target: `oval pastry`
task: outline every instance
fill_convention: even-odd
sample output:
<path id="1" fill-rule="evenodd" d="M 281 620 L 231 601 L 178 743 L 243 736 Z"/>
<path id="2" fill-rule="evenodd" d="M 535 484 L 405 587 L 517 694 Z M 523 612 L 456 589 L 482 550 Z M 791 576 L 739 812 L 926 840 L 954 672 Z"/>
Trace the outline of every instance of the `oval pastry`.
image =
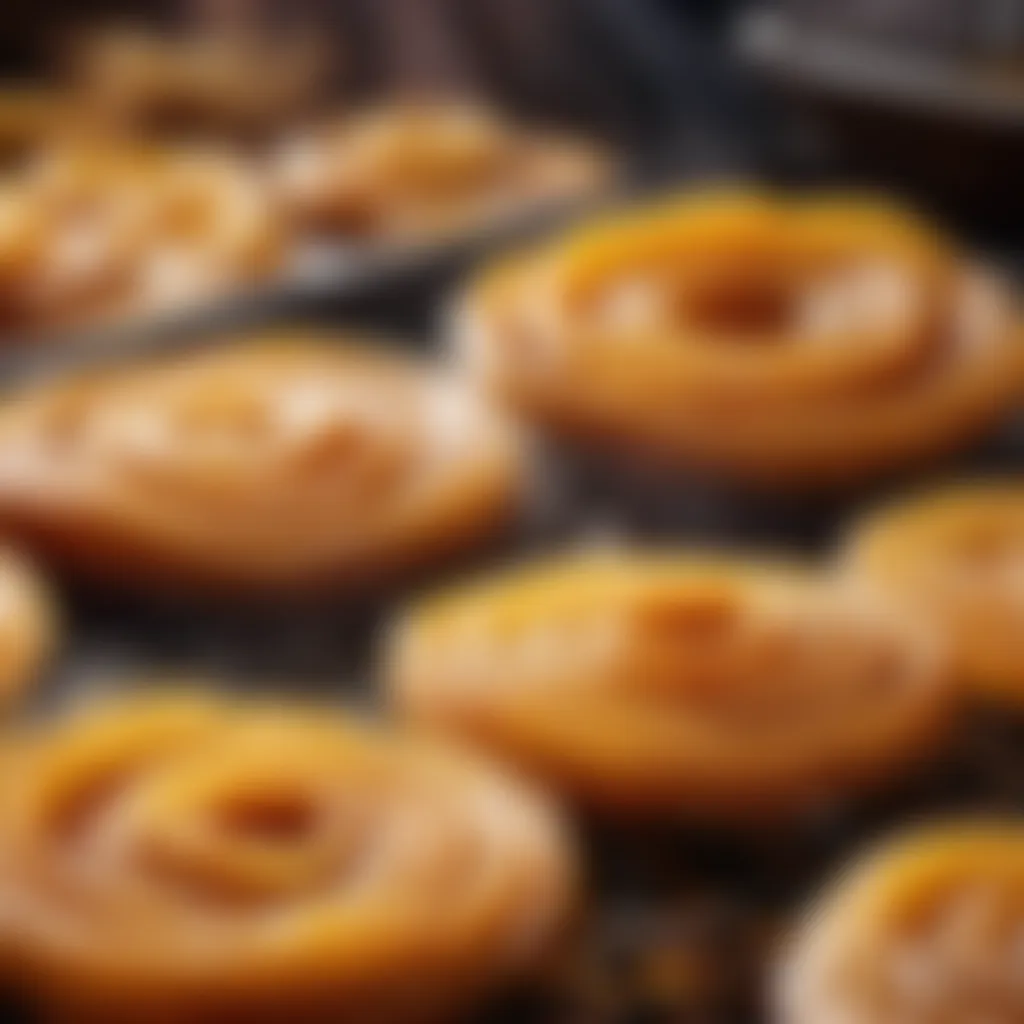
<path id="1" fill-rule="evenodd" d="M 282 196 L 301 223 L 316 230 L 368 241 L 404 241 L 428 239 L 477 228 L 546 203 L 590 194 L 611 179 L 611 161 L 592 146 L 515 127 L 485 109 L 458 104 L 422 103 L 375 108 L 294 138 L 280 153 L 276 174 Z"/>
<path id="2" fill-rule="evenodd" d="M 846 874 L 809 917 L 782 971 L 780 1024 L 821 1024 L 824 1020 L 849 1024 L 964 1024 L 982 1020 L 989 1024 L 1014 1024 L 1024 1018 L 1024 970 L 1020 964 L 1024 938 L 1024 826 L 1018 820 L 1001 823 L 965 823 L 924 830 L 888 845 Z"/>
<path id="3" fill-rule="evenodd" d="M 928 750 L 942 735 L 955 702 L 943 658 L 933 636 L 904 615 L 794 567 L 679 557 L 587 557 L 535 567 L 427 601 L 396 631 L 390 671 L 397 705 L 409 717 L 462 735 L 504 755 L 538 777 L 601 809 L 683 815 L 735 824 L 789 815 L 884 780 Z"/>
<path id="4" fill-rule="evenodd" d="M 981 693 L 1024 707 L 1024 483 L 990 482 L 943 490 L 870 515 L 852 534 L 846 558 L 852 572 L 922 610 L 953 640 L 960 671 L 968 683 Z"/>
<path id="5" fill-rule="evenodd" d="M 693 466 L 758 484 L 823 485 L 857 480 L 948 450 L 998 420 L 1021 390 L 1021 331 L 1009 292 L 909 215 L 870 202 L 838 199 L 797 202 L 752 195 L 721 195 L 670 200 L 586 225 L 487 271 L 470 289 L 455 319 L 457 342 L 471 369 L 512 403 L 543 423 L 587 440 L 600 439 L 671 463 Z"/>
<path id="6" fill-rule="evenodd" d="M 0 411 L 0 525 L 50 555 L 107 580 L 131 584 L 169 583 L 229 590 L 265 590 L 374 583 L 391 573 L 462 549 L 495 529 L 514 509 L 521 482 L 520 448 L 511 430 L 454 383 L 399 355 L 306 334 L 279 336 L 112 369 L 38 387 L 9 401 Z"/>
<path id="7" fill-rule="evenodd" d="M 9 977 L 25 996 L 60 1021 L 282 1021 L 382 1022 L 444 1020 L 485 993 L 532 968 L 561 933 L 573 900 L 574 870 L 561 825 L 545 804 L 469 759 L 338 715 L 282 707 L 246 708 L 181 694 L 144 697 L 80 713 L 22 738 L 11 755 L 18 785 L 8 785 L 0 812 L 1 955 Z"/>

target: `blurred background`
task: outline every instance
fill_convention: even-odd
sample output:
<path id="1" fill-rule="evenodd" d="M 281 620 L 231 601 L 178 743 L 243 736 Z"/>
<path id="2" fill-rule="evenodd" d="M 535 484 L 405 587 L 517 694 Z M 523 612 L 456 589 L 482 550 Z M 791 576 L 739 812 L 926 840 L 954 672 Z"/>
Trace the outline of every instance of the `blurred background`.
<path id="1" fill-rule="evenodd" d="M 1024 0 L 288 0 L 165 0 L 161 2 L 10 0 L 0 30 L 0 205 L 35 210 L 49 247 L 25 270 L 30 216 L 0 218 L 0 321 L 8 341 L 74 328 L 179 315 L 227 294 L 279 304 L 298 290 L 307 304 L 344 302 L 344 316 L 365 307 L 375 316 L 404 256 L 427 240 L 433 259 L 413 275 L 425 297 L 466 267 L 469 242 L 494 243 L 496 224 L 524 223 L 542 200 L 604 197 L 610 186 L 635 192 L 687 180 L 754 179 L 799 186 L 820 183 L 884 188 L 922 208 L 1003 259 L 1015 260 L 1024 219 Z M 160 194 L 137 174 L 139 145 L 231 158 L 232 167 Z M 441 121 L 391 116 L 396 108 L 455 98 L 486 117 Z M 407 287 L 399 327 L 424 322 Z M 226 227 L 210 213 L 227 205 L 242 212 Z M 80 154 L 99 138 L 105 147 L 103 161 Z M 129 186 L 145 185 L 127 213 Z"/>
<path id="2" fill-rule="evenodd" d="M 302 50 L 310 80 L 292 84 L 293 99 L 348 102 L 413 90 L 459 89 L 530 115 L 575 121 L 625 142 L 633 156 L 659 159 L 675 171 L 728 167 L 730 171 L 879 180 L 909 189 L 990 230 L 1021 220 L 1022 127 L 1024 123 L 1024 4 L 1019 0 L 500 0 L 167 0 L 150 3 L 104 0 L 84 5 L 68 0 L 9 0 L 0 37 L 0 62 L 9 81 L 68 74 L 71 53 L 81 56 L 83 42 L 128 27 L 193 39 L 242 33 L 272 39 L 283 66 L 288 45 Z M 297 111 L 278 96 L 273 100 L 292 117 Z"/>

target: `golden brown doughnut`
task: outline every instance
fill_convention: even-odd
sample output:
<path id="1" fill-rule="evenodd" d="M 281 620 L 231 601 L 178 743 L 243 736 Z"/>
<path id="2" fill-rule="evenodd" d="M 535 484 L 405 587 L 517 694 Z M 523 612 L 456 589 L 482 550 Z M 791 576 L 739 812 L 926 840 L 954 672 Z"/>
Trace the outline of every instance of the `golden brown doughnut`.
<path id="1" fill-rule="evenodd" d="M 1024 972 L 1021 968 L 1021 945 L 1024 934 L 1024 824 L 1016 819 L 1002 822 L 970 822 L 925 828 L 886 845 L 844 875 L 808 917 L 782 969 L 779 1024 L 971 1024 L 1014 1024 L 1024 1018 Z"/>
<path id="2" fill-rule="evenodd" d="M 363 584 L 472 545 L 508 518 L 521 491 L 523 465 L 516 433 L 453 381 L 395 353 L 298 330 L 175 357 L 164 357 L 35 387 L 0 407 L 0 525 L 47 554 L 108 580 L 134 584 L 157 583 L 239 591 Z"/>
<path id="3" fill-rule="evenodd" d="M 539 778 L 597 809 L 713 819 L 727 825 L 791 815 L 886 780 L 931 749 L 942 736 L 956 702 L 938 639 L 900 611 L 794 566 L 679 555 L 617 555 L 573 557 L 527 568 L 429 600 L 400 624 L 393 640 L 389 672 L 395 704 L 410 719 L 460 735 L 504 756 Z"/>
<path id="4" fill-rule="evenodd" d="M 564 927 L 574 899 L 574 869 L 562 827 L 545 803 L 469 758 L 323 710 L 236 706 L 181 693 L 123 700 L 43 726 L 17 742 L 11 754 L 0 815 L 0 956 L 6 981 L 57 1021 L 150 1022 L 372 1022 L 444 1021 L 495 988 L 534 968 Z"/>
<path id="5" fill-rule="evenodd" d="M 301 223 L 318 230 L 366 241 L 427 239 L 487 226 L 492 222 L 551 201 L 582 196 L 607 183 L 611 175 L 610 161 L 593 147 L 512 126 L 484 109 L 458 104 L 423 103 L 387 106 L 352 116 L 295 137 L 280 153 L 277 170 L 281 193 Z"/>
<path id="6" fill-rule="evenodd" d="M 841 198 L 800 201 L 739 194 L 717 194 L 664 200 L 586 225 L 488 269 L 470 288 L 456 315 L 456 341 L 469 367 L 488 385 L 536 420 L 587 440 L 600 439 L 659 459 L 766 485 L 820 485 L 857 480 L 949 450 L 997 421 L 1021 392 L 1021 330 L 1008 290 L 969 264 L 926 227 L 905 213 L 868 201 Z"/>
<path id="7" fill-rule="evenodd" d="M 1024 707 L 1024 482 L 991 482 L 947 488 L 872 514 L 854 529 L 847 546 L 846 562 L 853 573 L 922 610 L 952 639 L 961 675 L 975 690 L 984 695 Z"/>
<path id="8" fill-rule="evenodd" d="M 87 325 L 116 316 L 166 309 L 185 301 L 195 302 L 263 278 L 278 270 L 287 254 L 284 220 L 257 177 L 233 159 L 201 151 L 181 152 L 104 144 L 63 145 L 44 154 L 0 188 L 0 320 L 8 329 L 25 330 Z"/>
<path id="9" fill-rule="evenodd" d="M 24 324 L 51 326 L 171 307 L 184 300 L 192 302 L 268 276 L 279 268 L 286 254 L 283 222 L 257 178 L 236 161 L 210 153 L 160 150 L 106 145 L 63 147 L 45 155 L 24 177 L 8 186 L 9 195 L 34 229 L 31 259 L 21 259 L 22 275 L 10 283 L 7 303 Z"/>

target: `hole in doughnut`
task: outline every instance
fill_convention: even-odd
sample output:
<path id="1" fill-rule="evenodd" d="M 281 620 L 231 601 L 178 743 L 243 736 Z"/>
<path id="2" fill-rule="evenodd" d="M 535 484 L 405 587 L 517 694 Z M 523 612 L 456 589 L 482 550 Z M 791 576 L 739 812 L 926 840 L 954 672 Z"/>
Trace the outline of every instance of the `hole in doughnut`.
<path id="1" fill-rule="evenodd" d="M 217 809 L 216 823 L 223 832 L 238 839 L 277 844 L 298 844 L 308 839 L 316 832 L 320 818 L 319 810 L 308 796 L 300 793 L 262 793 L 233 796 Z"/>
<path id="2" fill-rule="evenodd" d="M 678 311 L 681 319 L 693 326 L 714 334 L 717 340 L 755 341 L 781 339 L 785 329 L 796 317 L 799 297 L 791 284 L 773 275 L 753 274 L 709 275 L 688 283 L 677 295 Z"/>

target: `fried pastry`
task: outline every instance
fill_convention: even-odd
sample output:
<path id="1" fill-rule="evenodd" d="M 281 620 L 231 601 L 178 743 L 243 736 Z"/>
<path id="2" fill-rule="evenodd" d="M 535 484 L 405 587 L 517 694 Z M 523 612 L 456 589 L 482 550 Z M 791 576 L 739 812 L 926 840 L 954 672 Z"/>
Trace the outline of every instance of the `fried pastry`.
<path id="1" fill-rule="evenodd" d="M 890 779 L 941 741 L 957 701 L 936 636 L 903 613 L 795 566 L 679 556 L 618 555 L 578 557 L 527 568 L 428 600 L 399 625 L 393 639 L 389 671 L 394 702 L 409 719 L 462 736 L 500 754 L 560 790 L 602 811 L 685 817 L 742 825 L 793 816 Z"/>
<path id="2" fill-rule="evenodd" d="M 393 352 L 296 331 L 94 372 L 32 389 L 0 407 L 0 526 L 57 560 L 111 582 L 268 593 L 309 587 L 363 585 L 467 547 L 491 533 L 514 509 L 524 475 L 516 432 L 453 381 Z"/>
<path id="3" fill-rule="evenodd" d="M 779 1024 L 821 1024 L 824 1020 L 850 1024 L 967 1024 L 983 1020 L 989 1024 L 1014 1024 L 1024 1018 L 1024 972 L 1021 967 L 1021 950 L 1024 939 L 1024 824 L 1013 821 L 985 823 L 969 822 L 925 829 L 887 845 L 846 873 L 809 916 L 782 970 Z"/>
<path id="4" fill-rule="evenodd" d="M 562 826 L 544 802 L 469 758 L 320 709 L 236 706 L 180 693 L 149 695 L 79 712 L 19 739 L 12 753 L 0 814 L 1 957 L 12 982 L 27 999 L 57 1021 L 128 1021 L 395 1022 L 451 1020 L 456 1011 L 535 967 L 563 930 L 574 901 L 574 867 Z"/>
<path id="5" fill-rule="evenodd" d="M 282 195 L 301 223 L 324 234 L 369 241 L 401 241 L 429 239 L 483 227 L 551 201 L 579 197 L 593 192 L 611 178 L 611 161 L 595 148 L 557 136 L 515 128 L 484 109 L 457 104 L 424 103 L 387 106 L 349 117 L 298 136 L 282 148 L 276 172 Z"/>
<path id="6" fill-rule="evenodd" d="M 668 199 L 585 225 L 485 270 L 457 307 L 453 332 L 464 361 L 481 380 L 536 421 L 589 443 L 597 440 L 672 466 L 692 467 L 756 485 L 816 487 L 850 483 L 952 450 L 996 422 L 1021 393 L 1021 329 L 1009 290 L 908 214 L 871 201 L 837 198 L 796 201 L 740 193 Z"/>
<path id="7" fill-rule="evenodd" d="M 279 268 L 287 253 L 284 223 L 257 177 L 236 160 L 211 153 L 170 151 L 100 144 L 64 146 L 45 154 L 21 175 L 7 182 L 0 193 L 0 316 L 8 328 L 48 328 L 88 324 L 126 314 L 161 311 L 185 301 L 195 302 L 268 276 Z"/>
<path id="8" fill-rule="evenodd" d="M 872 514 L 852 532 L 845 560 L 853 573 L 926 613 L 954 643 L 960 673 L 976 692 L 1024 708 L 1024 484 L 1004 481 L 947 488 Z"/>

